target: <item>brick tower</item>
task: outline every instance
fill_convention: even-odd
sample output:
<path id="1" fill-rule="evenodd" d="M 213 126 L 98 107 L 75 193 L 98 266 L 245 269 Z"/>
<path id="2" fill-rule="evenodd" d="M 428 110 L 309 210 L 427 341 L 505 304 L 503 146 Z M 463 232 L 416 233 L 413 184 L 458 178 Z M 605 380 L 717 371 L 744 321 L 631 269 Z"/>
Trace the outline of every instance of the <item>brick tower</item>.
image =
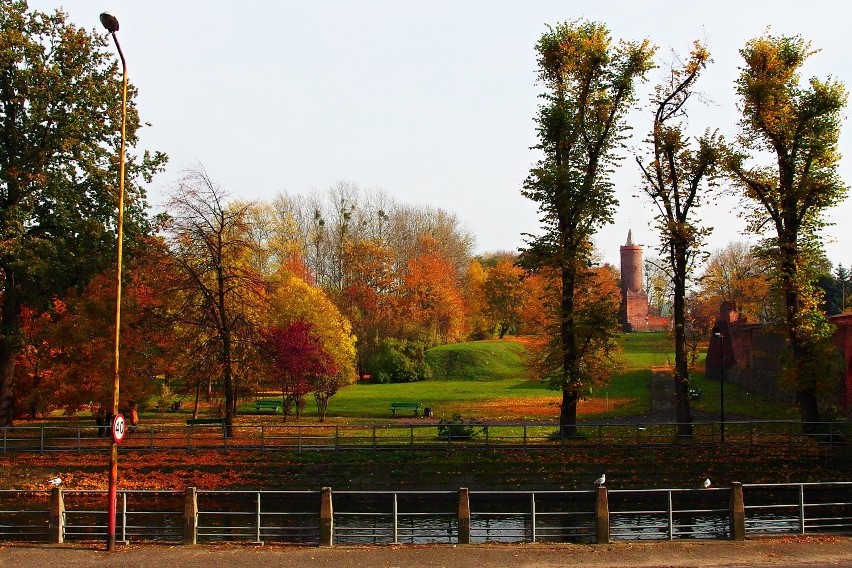
<path id="1" fill-rule="evenodd" d="M 643 288 L 643 246 L 634 244 L 632 238 L 632 231 L 629 229 L 626 244 L 620 247 L 621 269 L 621 300 L 620 319 L 624 332 L 645 331 L 649 329 L 649 314 L 648 297 Z"/>

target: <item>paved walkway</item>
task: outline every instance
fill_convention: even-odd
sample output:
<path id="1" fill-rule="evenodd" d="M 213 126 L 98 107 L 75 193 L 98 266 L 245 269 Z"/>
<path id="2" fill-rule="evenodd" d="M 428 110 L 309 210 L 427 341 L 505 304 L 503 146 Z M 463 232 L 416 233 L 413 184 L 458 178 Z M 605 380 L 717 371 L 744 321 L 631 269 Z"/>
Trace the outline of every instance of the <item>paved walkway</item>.
<path id="1" fill-rule="evenodd" d="M 724 541 L 657 542 L 649 543 L 626 542 L 610 545 L 561 545 L 539 544 L 454 546 L 450 545 L 413 545 L 370 547 L 340 547 L 328 548 L 238 545 L 197 546 L 135 545 L 122 546 L 114 553 L 78 546 L 18 545 L 0 547 L 0 566 L 55 568 L 119 566 L 123 568 L 141 567 L 222 568 L 274 565 L 314 568 L 416 567 L 421 568 L 454 567 L 475 568 L 494 567 L 519 568 L 577 566 L 588 568 L 649 568 L 664 567 L 725 568 L 806 566 L 812 568 L 852 565 L 852 537 L 794 537 L 790 538 L 761 538 L 739 543 Z"/>

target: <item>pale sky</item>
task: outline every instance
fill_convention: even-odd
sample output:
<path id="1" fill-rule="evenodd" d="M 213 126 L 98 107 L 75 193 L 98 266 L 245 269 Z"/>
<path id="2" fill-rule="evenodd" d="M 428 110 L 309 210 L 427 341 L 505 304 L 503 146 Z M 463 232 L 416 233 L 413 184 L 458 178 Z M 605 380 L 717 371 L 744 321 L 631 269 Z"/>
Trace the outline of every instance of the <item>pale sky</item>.
<path id="1" fill-rule="evenodd" d="M 292 194 L 323 190 L 342 180 L 368 189 L 382 189 L 402 202 L 440 207 L 454 212 L 477 238 L 477 251 L 513 250 L 523 244 L 522 233 L 539 233 L 537 206 L 520 195 L 521 185 L 537 158 L 534 118 L 542 89 L 536 82 L 535 44 L 549 24 L 580 18 L 606 23 L 615 38 L 634 40 L 649 38 L 659 47 L 657 62 L 671 61 L 672 50 L 686 57 L 694 39 L 705 41 L 714 60 L 697 86 L 712 103 L 692 105 L 690 131 L 697 135 L 710 126 L 730 139 L 738 132 L 734 82 L 741 62 L 738 50 L 770 26 L 773 35 L 802 35 L 820 50 L 804 67 L 803 78 L 834 76 L 852 90 L 852 10 L 843 0 L 703 1 L 624 0 L 426 1 L 376 0 L 188 1 L 176 0 L 30 1 L 30 7 L 48 12 L 62 6 L 76 24 L 102 32 L 97 16 L 109 10 L 120 20 L 119 38 L 127 60 L 130 79 L 138 88 L 141 118 L 153 125 L 141 133 L 142 147 L 165 151 L 170 157 L 168 168 L 149 186 L 149 199 L 155 210 L 182 170 L 201 162 L 216 182 L 239 198 L 268 200 L 284 190 Z M 640 177 L 633 157 L 627 157 L 614 178 L 621 203 L 615 224 L 600 231 L 596 242 L 607 261 L 618 264 L 618 250 L 631 227 L 635 242 L 646 245 L 646 257 L 657 241 L 652 225 L 653 208 L 647 198 L 636 197 Z M 729 199 L 703 209 L 708 224 L 716 228 L 707 245 L 710 251 L 746 237 L 731 210 L 737 205 Z M 852 254 L 844 244 L 852 233 L 852 198 L 828 215 L 836 224 L 825 236 L 830 261 L 852 264 Z M 841 140 L 843 178 L 852 185 L 852 129 L 846 127 Z M 633 146 L 639 148 L 651 124 L 648 110 L 632 114 Z M 662 78 L 660 69 L 640 91 L 645 104 L 652 84 Z"/>

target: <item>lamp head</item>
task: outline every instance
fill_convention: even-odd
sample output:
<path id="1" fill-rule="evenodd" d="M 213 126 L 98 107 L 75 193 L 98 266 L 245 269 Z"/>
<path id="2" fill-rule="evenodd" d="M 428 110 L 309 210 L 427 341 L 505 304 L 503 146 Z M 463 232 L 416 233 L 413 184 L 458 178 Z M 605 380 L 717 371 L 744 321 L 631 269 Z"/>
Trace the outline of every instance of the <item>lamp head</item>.
<path id="1" fill-rule="evenodd" d="M 109 12 L 104 12 L 100 14 L 100 21 L 105 28 L 106 28 L 108 32 L 113 33 L 117 32 L 119 29 L 119 23 L 117 19 L 114 15 Z"/>

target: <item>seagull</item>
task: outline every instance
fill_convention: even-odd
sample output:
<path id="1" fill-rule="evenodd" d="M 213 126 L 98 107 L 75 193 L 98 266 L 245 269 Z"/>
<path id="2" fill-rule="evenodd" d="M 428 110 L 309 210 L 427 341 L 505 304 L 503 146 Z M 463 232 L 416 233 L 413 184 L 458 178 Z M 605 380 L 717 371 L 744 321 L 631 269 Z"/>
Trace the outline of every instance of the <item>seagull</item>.
<path id="1" fill-rule="evenodd" d="M 61 485 L 62 481 L 61 477 L 58 477 L 48 480 L 48 483 L 53 486 L 57 486 Z"/>
<path id="2" fill-rule="evenodd" d="M 605 472 L 599 478 L 595 480 L 594 484 L 597 486 L 603 486 L 606 480 Z"/>
<path id="3" fill-rule="evenodd" d="M 703 487 L 706 489 L 710 488 L 711 484 L 711 482 L 709 478 L 706 478 L 703 483 Z"/>

